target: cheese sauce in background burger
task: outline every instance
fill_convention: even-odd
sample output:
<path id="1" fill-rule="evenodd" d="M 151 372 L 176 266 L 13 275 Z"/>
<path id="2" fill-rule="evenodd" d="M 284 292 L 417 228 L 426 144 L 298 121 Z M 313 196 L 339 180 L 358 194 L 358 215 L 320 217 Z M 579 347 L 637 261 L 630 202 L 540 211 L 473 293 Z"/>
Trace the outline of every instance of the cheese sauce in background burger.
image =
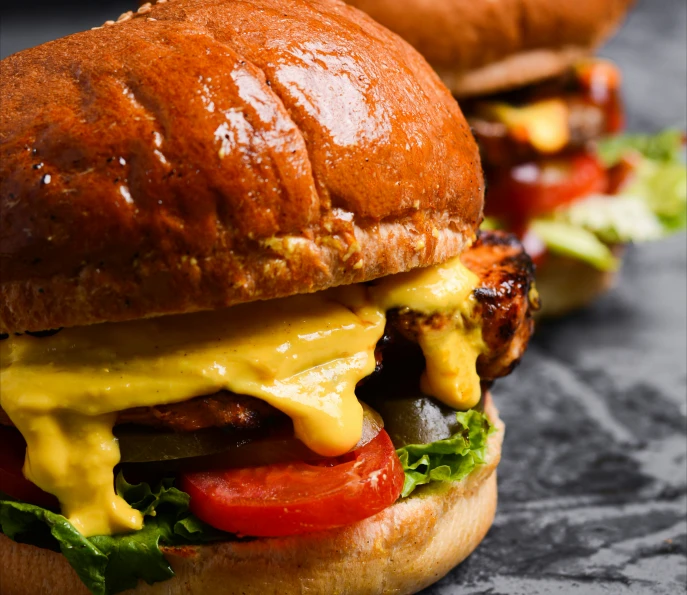
<path id="1" fill-rule="evenodd" d="M 2 61 L 0 275 L 0 578 L 2 595 L 82 593 L 297 593 L 308 592 L 413 593 L 439 579 L 477 546 L 492 523 L 496 502 L 496 473 L 504 429 L 489 394 L 492 381 L 510 372 L 525 352 L 538 302 L 531 261 L 514 235 L 481 231 L 484 185 L 477 146 L 457 104 L 418 52 L 367 16 L 337 0 L 170 0 L 129 13 L 98 28 L 14 54 Z"/>
<path id="2" fill-rule="evenodd" d="M 687 220 L 687 172 L 684 165 L 684 132 L 668 130 L 652 135 L 623 135 L 624 118 L 621 94 L 622 74 L 613 63 L 590 56 L 618 27 L 633 2 L 629 0 L 563 2 L 555 0 L 500 0 L 478 3 L 461 0 L 430 2 L 423 0 L 349 0 L 351 4 L 367 12 L 379 22 L 402 36 L 421 52 L 459 100 L 480 146 L 487 181 L 485 229 L 509 229 L 519 235 L 537 265 L 538 288 L 542 297 L 542 316 L 558 316 L 585 305 L 612 285 L 627 243 L 657 240 L 685 228 Z"/>

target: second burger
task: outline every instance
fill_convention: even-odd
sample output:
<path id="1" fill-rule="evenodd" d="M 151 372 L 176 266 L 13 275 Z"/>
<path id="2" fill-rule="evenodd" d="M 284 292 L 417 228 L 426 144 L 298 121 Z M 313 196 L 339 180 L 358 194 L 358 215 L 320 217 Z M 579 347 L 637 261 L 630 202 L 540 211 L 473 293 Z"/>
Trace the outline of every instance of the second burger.
<path id="1" fill-rule="evenodd" d="M 547 0 L 472 2 L 464 0 L 429 2 L 422 0 L 349 0 L 407 40 L 421 52 L 460 101 L 480 146 L 487 182 L 486 209 L 488 227 L 505 228 L 518 233 L 537 265 L 537 283 L 543 303 L 542 315 L 561 315 L 587 304 L 613 284 L 626 243 L 657 240 L 684 228 L 687 220 L 687 175 L 683 159 L 683 134 L 670 130 L 652 136 L 619 134 L 624 128 L 620 70 L 616 64 L 590 56 L 615 31 L 633 2 L 629 0 L 581 0 L 574 2 Z"/>

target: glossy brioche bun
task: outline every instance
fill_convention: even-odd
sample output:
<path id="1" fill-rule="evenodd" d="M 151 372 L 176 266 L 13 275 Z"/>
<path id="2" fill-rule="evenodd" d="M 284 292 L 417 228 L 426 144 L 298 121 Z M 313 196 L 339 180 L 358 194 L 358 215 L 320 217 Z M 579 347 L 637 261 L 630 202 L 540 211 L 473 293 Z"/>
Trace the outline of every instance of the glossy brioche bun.
<path id="1" fill-rule="evenodd" d="M 535 318 L 551 318 L 563 316 L 588 305 L 615 285 L 618 275 L 618 271 L 602 271 L 580 260 L 554 254 L 548 254 L 543 264 L 537 267 L 536 280 L 536 286 L 541 300 L 541 309 L 535 314 Z M 612 247 L 614 255 L 620 259 L 624 253 L 624 246 L 617 245 Z"/>
<path id="2" fill-rule="evenodd" d="M 408 41 L 425 56 L 456 96 L 471 96 L 491 93 L 520 86 L 562 73 L 582 57 L 590 53 L 613 33 L 634 0 L 494 0 L 479 2 L 470 0 L 348 0 L 353 4 Z"/>
<path id="3" fill-rule="evenodd" d="M 410 46 L 362 13 L 338 0 L 171 0 L 121 17 L 121 21 L 23 51 L 2 60 L 3 106 L 0 116 L 0 332 L 38 330 L 217 308 L 248 301 L 286 296 L 370 279 L 443 261 L 460 253 L 472 239 L 481 216 L 484 187 L 477 147 L 459 107 L 427 63 Z"/>
<path id="4" fill-rule="evenodd" d="M 497 430 L 488 439 L 486 462 L 462 481 L 454 484 L 420 487 L 412 496 L 357 524 L 331 531 L 280 538 L 261 538 L 250 541 L 167 549 L 166 554 L 177 576 L 171 580 L 150 585 L 142 583 L 130 593 L 150 595 L 174 595 L 211 593 L 215 595 L 293 595 L 306 593 L 323 594 L 377 595 L 381 593 L 412 594 L 437 581 L 472 552 L 485 536 L 493 521 L 497 499 L 496 468 L 500 459 L 504 428 L 488 392 L 484 400 L 485 412 Z M 0 534 L 0 591 L 4 595 L 64 595 L 88 595 L 87 590 L 61 554 L 12 541 Z"/>

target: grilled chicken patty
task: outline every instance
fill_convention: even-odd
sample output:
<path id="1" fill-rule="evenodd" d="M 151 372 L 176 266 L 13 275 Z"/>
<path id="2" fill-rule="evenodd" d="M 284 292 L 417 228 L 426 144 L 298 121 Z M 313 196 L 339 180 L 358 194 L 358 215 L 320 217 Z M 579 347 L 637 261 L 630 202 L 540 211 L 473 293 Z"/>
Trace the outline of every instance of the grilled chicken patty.
<path id="1" fill-rule="evenodd" d="M 480 283 L 474 293 L 477 303 L 477 315 L 471 320 L 463 321 L 466 325 L 481 324 L 483 337 L 487 350 L 477 359 L 477 372 L 482 380 L 490 381 L 509 374 L 519 362 L 526 348 L 534 327 L 532 314 L 539 306 L 536 294 L 533 290 L 534 268 L 530 258 L 514 235 L 495 231 L 483 232 L 462 258 L 464 264 L 479 277 Z M 441 328 L 454 323 L 451 315 L 441 313 L 428 316 L 407 309 L 390 314 L 389 322 L 407 338 L 414 342 L 422 327 Z"/>
<path id="2" fill-rule="evenodd" d="M 463 261 L 468 268 L 478 275 L 480 282 L 474 293 L 477 303 L 476 316 L 466 324 L 481 324 L 483 337 L 487 350 L 477 361 L 477 372 L 483 380 L 489 381 L 508 374 L 521 359 L 533 329 L 532 312 L 539 307 L 535 295 L 531 290 L 533 286 L 533 265 L 514 235 L 501 232 L 481 232 L 476 242 L 463 256 Z M 173 404 L 131 409 L 120 412 L 117 424 L 135 424 L 180 431 L 193 431 L 210 427 L 232 427 L 238 429 L 256 429 L 285 415 L 260 399 L 224 391 Z M 412 341 L 426 324 L 436 328 L 451 323 L 452 317 L 446 314 L 425 315 L 409 310 L 389 312 L 387 334 L 398 332 Z M 11 420 L 0 407 L 0 424 L 11 425 Z M 383 357 L 385 338 L 380 341 L 376 356 L 379 362 Z"/>

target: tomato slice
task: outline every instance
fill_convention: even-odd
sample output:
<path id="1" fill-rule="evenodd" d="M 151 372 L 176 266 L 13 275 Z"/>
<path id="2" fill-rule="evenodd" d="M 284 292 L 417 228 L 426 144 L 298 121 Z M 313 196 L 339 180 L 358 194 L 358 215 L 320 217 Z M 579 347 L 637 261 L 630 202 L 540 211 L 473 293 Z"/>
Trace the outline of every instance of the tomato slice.
<path id="1" fill-rule="evenodd" d="M 609 183 L 607 173 L 601 162 L 594 155 L 587 153 L 580 153 L 570 156 L 559 157 L 521 164 L 511 168 L 494 172 L 486 197 L 486 213 L 507 222 L 514 231 L 521 232 L 526 228 L 526 222 L 535 217 L 549 214 L 558 207 L 573 202 L 590 194 L 605 192 Z"/>
<path id="2" fill-rule="evenodd" d="M 52 495 L 42 490 L 37 486 L 25 478 L 22 471 L 26 452 L 26 444 L 22 436 L 15 428 L 0 425 L 0 491 L 20 501 L 48 508 L 55 509 L 59 508 L 58 500 Z"/>
<path id="3" fill-rule="evenodd" d="M 202 520 L 219 529 L 240 535 L 257 536 L 283 536 L 329 529 L 354 523 L 376 514 L 394 503 L 400 495 L 404 481 L 404 472 L 388 435 L 383 429 L 370 443 L 341 457 L 317 462 L 297 462 L 238 469 L 225 469 L 185 474 L 181 475 L 181 488 L 191 495 L 191 511 Z"/>

